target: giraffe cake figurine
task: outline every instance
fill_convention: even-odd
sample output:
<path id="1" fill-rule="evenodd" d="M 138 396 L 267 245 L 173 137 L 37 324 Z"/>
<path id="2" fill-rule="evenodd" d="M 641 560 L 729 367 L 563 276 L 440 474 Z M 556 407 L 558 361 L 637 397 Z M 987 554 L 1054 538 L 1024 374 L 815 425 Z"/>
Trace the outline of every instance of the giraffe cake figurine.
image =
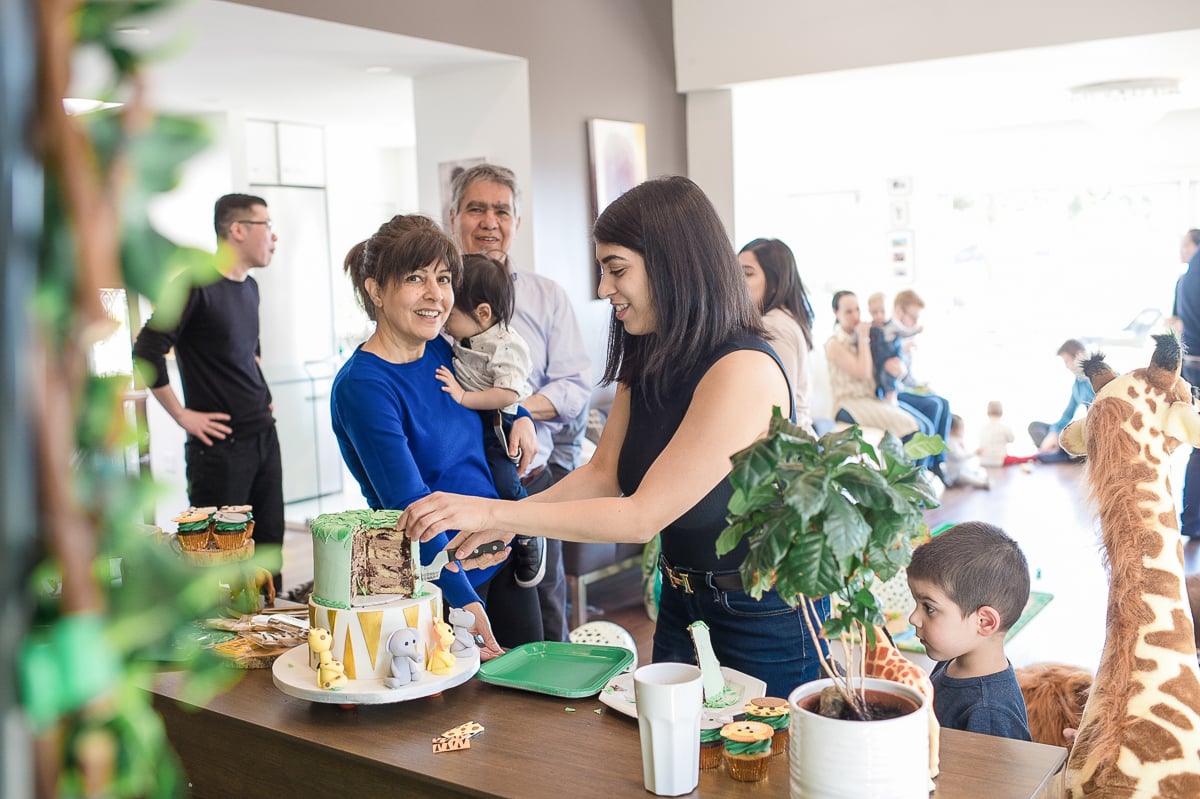
<path id="1" fill-rule="evenodd" d="M 1184 583 L 1182 543 L 1169 481 L 1170 455 L 1181 443 L 1200 446 L 1200 417 L 1192 401 L 1191 388 L 1180 376 L 1183 349 L 1174 334 L 1155 335 L 1156 347 L 1149 366 L 1118 377 L 1098 353 L 1082 362 L 1083 370 L 1097 394 L 1086 416 L 1064 429 L 1060 444 L 1070 455 L 1088 455 L 1088 477 L 1098 509 L 1110 584 L 1105 641 L 1097 674 L 1064 772 L 1060 772 L 1061 790 L 1052 794 L 1074 799 L 1193 799 L 1200 796 L 1200 681 L 1193 622 Z"/>

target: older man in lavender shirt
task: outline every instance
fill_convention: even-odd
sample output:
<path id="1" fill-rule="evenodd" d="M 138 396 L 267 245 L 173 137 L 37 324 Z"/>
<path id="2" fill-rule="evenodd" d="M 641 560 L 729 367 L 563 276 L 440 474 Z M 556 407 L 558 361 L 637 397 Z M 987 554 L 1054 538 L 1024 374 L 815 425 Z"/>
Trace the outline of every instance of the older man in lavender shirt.
<path id="1" fill-rule="evenodd" d="M 523 404 L 535 421 L 540 450 L 522 481 L 531 495 L 544 490 L 578 465 L 592 385 L 590 363 L 574 310 L 564 290 L 553 280 L 535 273 L 516 270 L 507 255 L 520 224 L 519 193 L 514 173 L 505 167 L 481 163 L 462 172 L 453 181 L 451 203 L 451 230 L 465 253 L 484 253 L 506 264 L 513 279 L 515 290 L 515 314 L 512 325 L 529 344 L 532 366 L 529 382 L 534 393 Z M 566 640 L 566 588 L 561 541 L 550 539 L 544 541 L 544 577 L 536 583 L 536 573 L 524 574 L 518 564 L 517 581 L 537 584 L 546 640 Z M 517 552 L 519 562 L 537 563 L 536 554 Z M 520 543 L 523 548 L 542 545 L 541 539 L 531 543 Z"/>

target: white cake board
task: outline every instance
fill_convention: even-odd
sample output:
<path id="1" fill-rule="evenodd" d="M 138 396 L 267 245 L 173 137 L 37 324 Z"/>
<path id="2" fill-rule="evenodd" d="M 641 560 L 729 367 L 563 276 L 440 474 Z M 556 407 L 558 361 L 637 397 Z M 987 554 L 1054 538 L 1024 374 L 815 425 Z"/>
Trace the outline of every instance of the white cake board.
<path id="1" fill-rule="evenodd" d="M 382 679 L 349 680 L 341 691 L 325 690 L 317 686 L 317 672 L 309 664 L 309 646 L 304 644 L 292 649 L 277 658 L 272 667 L 273 681 L 281 691 L 291 696 L 311 701 L 338 704 L 385 704 L 426 697 L 467 682 L 478 671 L 480 664 L 478 649 L 473 649 L 469 657 L 456 658 L 453 670 L 445 677 L 423 671 L 418 680 L 396 689 L 386 687 Z"/>

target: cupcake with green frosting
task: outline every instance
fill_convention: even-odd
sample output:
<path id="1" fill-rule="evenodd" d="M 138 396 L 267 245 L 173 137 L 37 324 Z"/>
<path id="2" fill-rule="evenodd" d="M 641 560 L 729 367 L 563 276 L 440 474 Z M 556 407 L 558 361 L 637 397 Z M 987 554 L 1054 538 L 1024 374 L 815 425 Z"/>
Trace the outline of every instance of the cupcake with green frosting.
<path id="1" fill-rule="evenodd" d="M 172 518 L 178 525 L 176 537 L 181 548 L 190 551 L 198 551 L 207 548 L 210 538 L 210 519 L 209 512 L 205 509 L 198 509 L 194 508 Z"/>
<path id="2" fill-rule="evenodd" d="M 241 547 L 248 536 L 250 520 L 250 514 L 241 512 L 219 511 L 213 515 L 213 536 L 217 543 L 218 548 L 224 550 L 235 550 Z"/>
<path id="3" fill-rule="evenodd" d="M 730 776 L 736 780 L 750 782 L 761 781 L 766 775 L 771 752 L 771 742 L 774 732 L 773 728 L 765 723 L 752 721 L 737 721 L 724 725 L 719 732 L 724 740 L 724 758 Z"/>
<path id="4" fill-rule="evenodd" d="M 722 761 L 724 750 L 724 740 L 721 734 L 723 724 L 720 720 L 709 718 L 702 718 L 701 723 L 700 740 L 699 767 L 704 770 L 718 767 Z"/>
<path id="5" fill-rule="evenodd" d="M 773 697 L 763 697 L 752 700 L 745 704 L 744 709 L 746 720 L 765 723 L 773 728 L 774 734 L 772 738 L 772 755 L 782 754 L 787 748 L 789 733 L 790 712 L 788 704 L 785 700 Z"/>

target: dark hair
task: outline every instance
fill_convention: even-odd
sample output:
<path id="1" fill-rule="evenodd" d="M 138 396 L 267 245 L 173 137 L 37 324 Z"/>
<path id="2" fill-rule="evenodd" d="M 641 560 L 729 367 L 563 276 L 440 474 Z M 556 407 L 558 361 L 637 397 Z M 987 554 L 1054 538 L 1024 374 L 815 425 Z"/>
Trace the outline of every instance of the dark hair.
<path id="1" fill-rule="evenodd" d="M 831 306 L 835 314 L 838 312 L 840 299 L 846 296 L 856 296 L 855 292 L 848 290 L 839 290 L 833 294 Z"/>
<path id="2" fill-rule="evenodd" d="M 655 332 L 633 337 L 612 317 L 603 384 L 617 381 L 629 387 L 640 385 L 651 402 L 661 404 L 667 391 L 701 364 L 715 349 L 741 331 L 763 335 L 761 315 L 753 306 L 742 270 L 715 208 L 700 188 L 686 177 L 674 176 L 648 180 L 621 195 L 606 208 L 595 223 L 593 234 L 596 243 L 620 246 L 636 252 L 644 259 L 646 275 L 657 323 Z"/>
<path id="3" fill-rule="evenodd" d="M 507 326 L 511 321 L 515 305 L 513 280 L 504 264 L 481 254 L 463 255 L 463 273 L 461 285 L 456 288 L 454 306 L 474 318 L 476 308 L 482 303 L 490 304 L 494 321 Z"/>
<path id="4" fill-rule="evenodd" d="M 1017 543 L 995 525 L 975 521 L 955 525 L 914 550 L 907 572 L 909 578 L 928 582 L 938 587 L 967 615 L 984 606 L 993 607 L 1001 615 L 1001 630 L 1008 630 L 1019 618 L 1027 602 L 1030 590 L 1030 579 L 1027 561 Z"/>
<path id="5" fill-rule="evenodd" d="M 1190 237 L 1193 245 L 1200 248 L 1200 229 L 1194 228 L 1187 231 L 1186 235 Z"/>
<path id="6" fill-rule="evenodd" d="M 450 269 L 453 286 L 457 289 L 462 280 L 462 258 L 457 246 L 432 219 L 421 215 L 397 215 L 384 223 L 372 237 L 353 246 L 344 260 L 344 270 L 351 280 L 360 304 L 372 321 L 377 321 L 376 309 L 366 286 L 367 279 L 372 278 L 382 288 L 386 288 L 391 282 L 437 261 L 444 261 Z"/>
<path id="7" fill-rule="evenodd" d="M 253 206 L 260 205 L 266 208 L 267 204 L 263 198 L 246 194 L 235 193 L 224 195 L 217 200 L 214 206 L 214 229 L 219 239 L 228 239 L 231 224 L 243 213 L 249 211 Z"/>
<path id="8" fill-rule="evenodd" d="M 1068 339 L 1060 346 L 1055 355 L 1068 355 L 1076 357 L 1085 352 L 1085 347 L 1078 339 Z"/>
<path id="9" fill-rule="evenodd" d="M 813 348 L 812 329 L 814 314 L 798 271 L 794 255 L 785 243 L 777 239 L 758 238 L 745 245 L 739 253 L 751 252 L 755 255 L 764 273 L 766 285 L 761 311 L 764 314 L 776 308 L 781 308 L 789 313 L 800 326 L 809 350 Z"/>
<path id="10" fill-rule="evenodd" d="M 456 215 L 460 211 L 463 197 L 468 187 L 473 183 L 479 181 L 493 182 L 505 186 L 511 190 L 513 197 L 513 214 L 515 218 L 519 213 L 520 194 L 514 172 L 509 168 L 487 163 L 483 163 L 465 169 L 454 176 L 451 186 L 451 208 Z"/>

